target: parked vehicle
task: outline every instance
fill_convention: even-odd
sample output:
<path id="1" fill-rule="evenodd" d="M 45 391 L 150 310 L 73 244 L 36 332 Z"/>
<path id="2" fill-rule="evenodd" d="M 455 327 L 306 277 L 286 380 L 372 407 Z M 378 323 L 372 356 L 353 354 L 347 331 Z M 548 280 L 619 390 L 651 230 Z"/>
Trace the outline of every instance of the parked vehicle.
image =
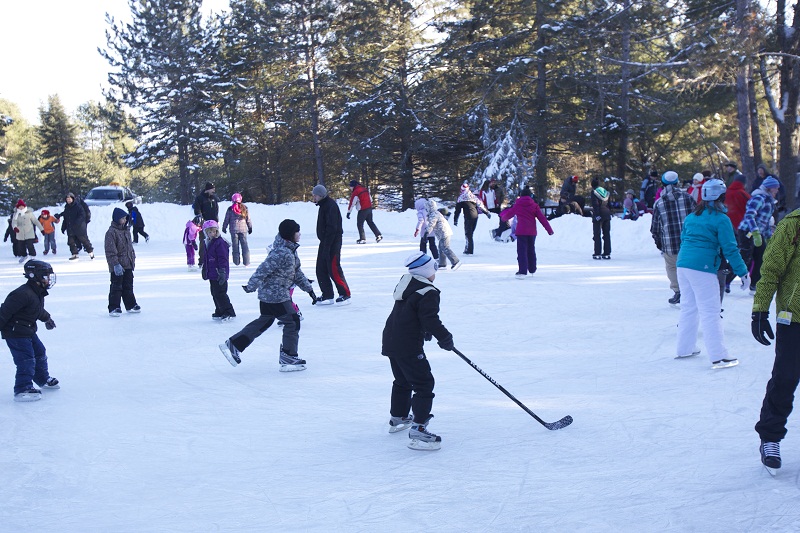
<path id="1" fill-rule="evenodd" d="M 135 204 L 141 203 L 141 197 L 135 194 L 127 187 L 116 185 L 109 185 L 107 186 L 101 186 L 91 189 L 84 199 L 87 205 L 92 206 L 101 206 L 110 205 L 116 203 L 126 203 L 131 201 Z"/>

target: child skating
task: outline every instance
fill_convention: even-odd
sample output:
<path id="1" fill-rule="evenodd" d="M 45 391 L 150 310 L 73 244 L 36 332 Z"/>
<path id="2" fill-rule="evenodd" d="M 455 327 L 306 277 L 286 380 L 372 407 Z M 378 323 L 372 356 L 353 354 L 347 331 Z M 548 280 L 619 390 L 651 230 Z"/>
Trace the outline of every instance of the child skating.
<path id="1" fill-rule="evenodd" d="M 185 247 L 187 262 L 187 267 L 189 271 L 195 270 L 195 254 L 198 250 L 197 235 L 201 232 L 202 218 L 198 215 L 187 222 L 182 241 Z"/>
<path id="2" fill-rule="evenodd" d="M 282 342 L 279 352 L 280 372 L 302 371 L 306 369 L 306 361 L 298 356 L 298 347 L 300 324 L 300 317 L 291 299 L 292 286 L 296 286 L 310 295 L 313 305 L 318 300 L 309 281 L 300 268 L 300 262 L 297 252 L 301 235 L 299 226 L 294 220 L 286 219 L 279 224 L 279 232 L 266 259 L 256 270 L 243 288 L 248 293 L 258 291 L 260 310 L 260 316 L 248 324 L 240 331 L 218 346 L 232 367 L 241 363 L 241 355 L 250 344 L 270 327 L 277 320 L 282 327 Z"/>
<path id="3" fill-rule="evenodd" d="M 404 262 L 409 271 L 400 280 L 394 291 L 394 306 L 383 331 L 382 354 L 388 357 L 394 378 L 391 395 L 389 433 L 398 432 L 410 427 L 408 448 L 419 450 L 438 450 L 441 446 L 441 437 L 427 430 L 431 417 L 434 380 L 423 346 L 425 340 L 436 337 L 440 347 L 445 350 L 454 350 L 453 336 L 445 327 L 439 318 L 440 291 L 432 284 L 436 274 L 436 263 L 430 256 L 422 252 L 415 252 Z"/>
<path id="4" fill-rule="evenodd" d="M 227 293 L 229 273 L 229 243 L 220 236 L 218 224 L 215 220 L 208 220 L 203 225 L 203 231 L 206 237 L 205 242 L 205 257 L 202 266 L 202 277 L 209 281 L 211 294 L 215 305 L 215 310 L 212 316 L 212 320 L 228 321 L 233 319 L 236 315 Z"/>

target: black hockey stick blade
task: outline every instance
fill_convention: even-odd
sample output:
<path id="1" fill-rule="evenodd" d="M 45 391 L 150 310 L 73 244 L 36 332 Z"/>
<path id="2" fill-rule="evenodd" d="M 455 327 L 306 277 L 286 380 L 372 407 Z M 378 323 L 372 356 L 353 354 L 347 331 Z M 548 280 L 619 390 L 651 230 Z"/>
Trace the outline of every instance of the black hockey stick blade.
<path id="1" fill-rule="evenodd" d="M 549 430 L 557 430 L 569 426 L 574 421 L 570 414 L 555 422 L 549 423 L 544 421 L 497 382 L 457 349 L 453 347 L 453 351 L 462 359 L 508 397 L 524 410 L 532 417 Z"/>

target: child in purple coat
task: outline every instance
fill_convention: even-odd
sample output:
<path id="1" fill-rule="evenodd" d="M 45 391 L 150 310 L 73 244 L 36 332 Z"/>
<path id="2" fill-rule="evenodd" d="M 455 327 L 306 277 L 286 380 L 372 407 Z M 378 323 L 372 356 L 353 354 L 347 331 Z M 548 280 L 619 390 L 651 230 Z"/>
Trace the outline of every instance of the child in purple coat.
<path id="1" fill-rule="evenodd" d="M 553 235 L 553 231 L 549 223 L 536 202 L 532 198 L 530 188 L 526 187 L 520 192 L 520 196 L 513 205 L 500 213 L 501 220 L 507 221 L 517 216 L 516 232 L 518 271 L 516 275 L 517 279 L 525 279 L 528 273 L 534 274 L 537 268 L 536 262 L 535 241 L 537 233 L 536 220 L 538 219 L 549 235 Z"/>
<path id="2" fill-rule="evenodd" d="M 188 270 L 191 271 L 195 269 L 195 252 L 198 250 L 197 237 L 201 230 L 202 218 L 198 215 L 186 223 L 186 227 L 183 238 L 183 243 L 185 247 L 187 259 Z"/>
<path id="3" fill-rule="evenodd" d="M 231 320 L 236 316 L 233 307 L 227 294 L 229 271 L 229 255 L 230 245 L 226 240 L 220 237 L 219 227 L 217 221 L 209 220 L 203 224 L 203 231 L 206 237 L 205 242 L 205 255 L 202 267 L 202 277 L 210 282 L 210 290 L 215 306 L 215 310 L 211 319 L 225 321 Z"/>

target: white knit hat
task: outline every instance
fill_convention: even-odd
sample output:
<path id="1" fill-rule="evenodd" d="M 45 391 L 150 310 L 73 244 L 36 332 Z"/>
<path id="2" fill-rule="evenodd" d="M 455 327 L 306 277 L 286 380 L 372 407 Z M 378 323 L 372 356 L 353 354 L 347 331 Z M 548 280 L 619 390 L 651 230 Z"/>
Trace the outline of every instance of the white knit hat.
<path id="1" fill-rule="evenodd" d="M 425 278 L 429 278 L 435 274 L 437 267 L 437 263 L 428 255 L 420 251 L 418 251 L 406 258 L 405 265 L 411 274 L 420 276 Z"/>

